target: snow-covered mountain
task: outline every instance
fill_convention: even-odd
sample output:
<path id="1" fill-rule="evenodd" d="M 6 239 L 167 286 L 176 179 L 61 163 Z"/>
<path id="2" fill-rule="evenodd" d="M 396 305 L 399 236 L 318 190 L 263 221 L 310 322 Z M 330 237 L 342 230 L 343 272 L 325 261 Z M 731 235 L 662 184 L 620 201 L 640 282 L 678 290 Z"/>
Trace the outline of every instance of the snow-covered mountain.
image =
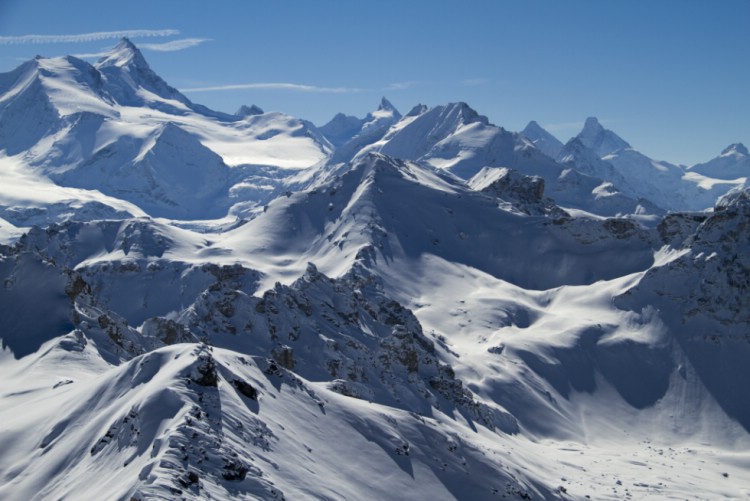
<path id="1" fill-rule="evenodd" d="M 193 103 L 177 90 L 170 86 L 152 70 L 139 50 L 127 38 L 123 40 L 93 66 L 98 73 L 95 77 L 100 83 L 101 93 L 115 103 L 124 106 L 147 107 L 173 114 L 181 114 L 189 110 L 203 114 L 213 115 L 218 118 L 230 118 L 225 115 L 214 112 L 205 107 Z"/>
<path id="2" fill-rule="evenodd" d="M 605 180 L 628 197 L 643 201 L 644 205 L 655 205 L 671 211 L 689 210 L 696 211 L 711 209 L 720 197 L 735 188 L 742 186 L 745 178 L 731 177 L 730 171 L 740 172 L 744 169 L 742 147 L 731 146 L 725 151 L 726 155 L 714 160 L 712 164 L 704 164 L 690 168 L 652 159 L 638 151 L 612 131 L 603 127 L 595 117 L 589 117 L 580 133 L 565 144 L 555 157 L 558 162 L 581 173 Z M 531 132 L 536 137 L 543 137 L 542 131 Z"/>
<path id="3" fill-rule="evenodd" d="M 610 130 L 603 127 L 596 118 L 590 117 L 586 121 L 583 129 L 575 138 L 586 148 L 608 163 L 612 165 L 628 186 L 637 186 L 637 190 L 640 196 L 649 200 L 661 207 L 674 210 L 685 209 L 697 210 L 697 207 L 687 207 L 688 202 L 681 192 L 682 179 L 684 172 L 681 167 L 665 162 L 655 161 L 634 149 L 624 140 Z M 707 207 L 711 206 L 716 196 L 708 200 Z"/>
<path id="4" fill-rule="evenodd" d="M 553 169 L 529 143 L 519 136 L 490 124 L 487 118 L 479 114 L 465 103 L 453 103 L 431 108 L 417 107 L 391 128 L 382 139 L 363 148 L 357 155 L 361 156 L 371 151 L 376 151 L 393 157 L 415 161 L 438 168 L 448 170 L 465 179 L 470 177 L 485 166 L 508 166 L 522 171 L 532 165 L 537 170 Z"/>
<path id="5" fill-rule="evenodd" d="M 377 109 L 361 119 L 341 114 L 336 115 L 331 121 L 321 127 L 321 132 L 337 147 L 328 163 L 343 163 L 351 161 L 361 149 L 381 139 L 391 127 L 402 118 L 401 114 L 384 96 Z"/>
<path id="6" fill-rule="evenodd" d="M 499 128 L 464 103 L 415 108 L 402 117 L 387 100 L 363 119 L 339 115 L 319 129 L 304 120 L 246 105 L 230 116 L 195 105 L 155 74 L 132 43 L 124 41 L 94 66 L 74 58 L 36 59 L 0 77 L 0 426 L 0 496 L 4 499 L 528 499 L 741 499 L 750 496 L 750 428 L 748 315 L 750 194 L 741 175 L 748 151 L 735 144 L 714 161 L 689 169 L 648 159 L 593 119 L 563 147 L 532 122 L 521 135 Z M 646 194 L 669 201 L 712 211 L 664 213 Z"/>
<path id="7" fill-rule="evenodd" d="M 380 139 L 364 146 L 353 156 L 355 160 L 371 152 L 379 152 L 395 158 L 407 159 L 433 168 L 445 170 L 467 180 L 486 167 L 512 168 L 524 174 L 540 176 L 545 180 L 547 193 L 561 205 L 606 216 L 633 214 L 658 214 L 660 210 L 647 201 L 642 202 L 631 198 L 619 192 L 617 188 L 603 180 L 565 168 L 543 153 L 521 134 L 513 133 L 489 123 L 486 117 L 480 115 L 465 103 L 454 103 L 432 108 L 418 106 L 393 125 Z M 339 160 L 335 154 L 329 164 Z"/>
<path id="8" fill-rule="evenodd" d="M 520 134 L 533 143 L 538 149 L 551 158 L 556 158 L 564 146 L 557 138 L 540 126 L 537 122 L 532 120 L 526 126 Z"/>
<path id="9" fill-rule="evenodd" d="M 231 201 L 263 203 L 277 187 L 257 183 L 257 176 L 271 177 L 277 186 L 285 172 L 308 167 L 327 157 L 332 147 L 313 124 L 279 113 L 263 113 L 258 107 L 241 110 L 239 115 L 222 114 L 193 103 L 153 72 L 138 49 L 128 40 L 124 40 L 93 66 L 73 57 L 50 59 L 39 57 L 0 77 L 0 150 L 9 157 L 19 158 L 38 174 L 49 176 L 60 185 L 96 190 L 136 204 L 152 215 L 182 219 L 219 217 L 225 215 Z"/>
<path id="10" fill-rule="evenodd" d="M 750 154 L 745 146 L 741 143 L 735 143 L 724 149 L 719 156 L 705 163 L 697 164 L 689 167 L 689 172 L 694 172 L 711 178 L 715 178 L 725 180 L 733 180 L 750 177 Z"/>
<path id="11" fill-rule="evenodd" d="M 630 144 L 625 141 L 612 131 L 603 127 L 596 117 L 590 117 L 585 120 L 584 126 L 580 133 L 576 136 L 584 146 L 594 152 L 597 156 L 602 157 L 612 154 L 621 150 L 626 150 L 631 148 Z"/>
<path id="12" fill-rule="evenodd" d="M 337 148 L 339 148 L 359 135 L 367 135 L 371 134 L 376 130 L 385 130 L 391 125 L 400 119 L 401 115 L 395 107 L 384 97 L 383 97 L 377 109 L 361 119 L 353 116 L 347 116 L 341 113 L 337 114 L 332 120 L 320 127 L 320 130 L 327 139 Z"/>

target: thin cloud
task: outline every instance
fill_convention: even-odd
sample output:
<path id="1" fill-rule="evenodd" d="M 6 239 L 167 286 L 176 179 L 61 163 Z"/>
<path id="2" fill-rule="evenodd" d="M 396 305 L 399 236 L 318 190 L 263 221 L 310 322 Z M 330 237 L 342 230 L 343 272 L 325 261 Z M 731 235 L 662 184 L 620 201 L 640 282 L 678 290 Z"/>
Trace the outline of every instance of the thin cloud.
<path id="1" fill-rule="evenodd" d="M 472 79 L 466 79 L 461 81 L 461 84 L 465 86 L 472 87 L 483 85 L 489 83 L 489 79 L 485 78 L 476 78 Z"/>
<path id="2" fill-rule="evenodd" d="M 44 44 L 67 43 L 81 43 L 111 39 L 116 39 L 125 37 L 129 38 L 148 37 L 165 37 L 179 35 L 179 30 L 169 29 L 162 30 L 128 30 L 84 33 L 80 34 L 54 35 L 41 35 L 35 34 L 16 36 L 0 36 L 0 45 L 27 44 Z"/>
<path id="3" fill-rule="evenodd" d="M 167 52 L 178 51 L 199 45 L 202 43 L 212 40 L 210 39 L 194 38 L 187 38 L 161 43 L 141 43 L 137 45 L 141 49 L 162 52 Z"/>
<path id="4" fill-rule="evenodd" d="M 212 92 L 242 90 L 281 90 L 314 93 L 354 93 L 363 92 L 365 89 L 342 87 L 324 87 L 309 85 L 289 83 L 249 83 L 247 84 L 237 84 L 181 89 L 181 92 L 189 93 L 192 92 Z"/>
<path id="5" fill-rule="evenodd" d="M 151 44 L 147 43 L 143 44 L 138 44 L 138 49 L 162 52 L 167 52 L 183 50 L 200 44 L 207 41 L 211 41 L 211 39 L 188 38 L 190 39 L 182 39 L 159 44 Z M 72 54 L 73 57 L 84 59 L 100 58 L 108 55 L 109 53 L 107 49 L 100 52 Z"/>
<path id="6" fill-rule="evenodd" d="M 389 91 L 395 91 L 406 90 L 412 88 L 417 85 L 418 82 L 414 81 L 407 81 L 403 82 L 398 82 L 392 83 L 386 86 L 384 90 Z"/>

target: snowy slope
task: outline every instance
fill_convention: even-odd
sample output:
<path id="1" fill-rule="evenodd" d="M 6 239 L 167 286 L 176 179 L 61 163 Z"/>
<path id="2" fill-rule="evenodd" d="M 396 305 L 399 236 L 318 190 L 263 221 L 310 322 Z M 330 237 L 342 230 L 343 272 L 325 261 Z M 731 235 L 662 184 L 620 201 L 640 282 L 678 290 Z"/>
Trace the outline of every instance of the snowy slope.
<path id="1" fill-rule="evenodd" d="M 6 220 L 0 217 L 0 244 L 7 244 L 12 242 L 19 238 L 23 234 L 22 230 L 18 228 Z"/>
<path id="2" fill-rule="evenodd" d="M 373 153 L 360 159 L 345 173 L 311 190 L 275 200 L 265 213 L 226 235 L 219 245 L 237 249 L 244 248 L 248 260 L 274 276 L 282 277 L 301 273 L 308 261 L 315 262 L 325 274 L 338 275 L 359 256 L 371 253 L 382 257 L 384 263 L 417 257 L 429 253 L 472 266 L 526 287 L 545 288 L 567 283 L 584 283 L 647 267 L 652 261 L 651 237 L 634 222 L 612 223 L 589 218 L 552 220 L 546 217 L 529 217 L 508 205 L 507 201 L 476 192 L 454 177 L 439 171 Z"/>
<path id="3" fill-rule="evenodd" d="M 56 262 L 79 265 L 80 275 L 59 274 L 60 305 L 78 311 L 75 335 L 48 340 L 36 354 L 15 362 L 6 352 L 2 375 L 17 392 L 3 396 L 4 451 L 5 493 L 29 497 L 115 490 L 137 498 L 186 496 L 195 498 L 327 496 L 338 499 L 393 495 L 393 488 L 414 498 L 492 499 L 496 495 L 564 498 L 560 485 L 574 497 L 617 498 L 624 495 L 741 496 L 748 457 L 731 451 L 731 439 L 747 442 L 700 386 L 674 384 L 656 404 L 649 403 L 663 391 L 663 370 L 650 362 L 665 356 L 661 324 L 612 308 L 611 297 L 634 283 L 631 277 L 589 286 L 528 292 L 465 265 L 453 264 L 437 256 L 421 256 L 412 264 L 395 260 L 378 265 L 383 281 L 361 266 L 333 281 L 309 266 L 303 277 L 288 286 L 278 285 L 261 296 L 251 296 L 237 273 L 216 273 L 180 315 L 150 319 L 135 331 L 102 305 L 95 287 L 85 287 L 86 256 L 96 256 L 96 235 L 70 225 L 52 233 L 38 232 L 23 243 L 22 257 L 41 252 L 57 256 Z M 169 257 L 176 233 L 159 243 L 147 232 L 127 233 L 121 225 L 112 250 L 152 259 Z M 415 291 L 416 317 L 385 294 L 383 288 Z M 695 393 L 678 404 L 692 410 L 670 428 L 664 428 L 681 392 Z M 200 337 L 232 351 L 187 344 L 158 349 L 162 344 Z M 20 407 L 32 410 L 32 421 L 12 418 Z M 393 479 L 388 483 L 371 484 L 372 470 Z M 112 369 L 106 362 L 134 357 L 131 361 Z M 19 263 L 15 277 L 35 269 Z M 698 491 L 687 482 L 700 478 L 705 486 Z M 357 466 L 363 453 L 368 457 L 368 470 Z M 439 369 L 448 361 L 457 364 L 455 370 Z M 116 484 L 105 474 L 117 468 Z M 316 472 L 314 484 L 308 480 L 311 467 Z M 707 449 L 700 442 L 723 445 Z M 642 374 L 635 384 L 628 375 Z M 21 294 L 14 286 L 5 294 Z"/>
<path id="4" fill-rule="evenodd" d="M 38 432 L 22 435 L 22 444 L 36 451 L 25 458 L 4 455 L 3 470 L 12 460 L 15 476 L 4 478 L 2 494 L 40 500 L 51 495 L 74 497 L 101 496 L 132 499 L 298 499 L 302 498 L 355 499 L 391 497 L 396 492 L 414 499 L 451 498 L 467 496 L 482 500 L 495 492 L 507 495 L 549 496 L 551 491 L 528 479 L 531 475 L 504 462 L 510 456 L 500 436 L 484 430 L 474 433 L 447 416 L 423 417 L 343 396 L 298 377 L 269 360 L 190 344 L 156 350 L 123 365 L 52 388 L 58 382 L 53 375 L 25 386 L 33 397 L 28 405 Z M 26 429 L 27 423 L 3 413 L 8 432 L 0 435 L 2 443 L 7 446 L 12 432 Z M 88 348 L 82 354 L 70 353 L 70 358 L 85 359 Z M 367 458 L 367 469 L 353 458 Z M 17 406 L 23 399 L 10 397 Z M 465 479 L 469 477 L 475 480 L 467 486 Z"/>
<path id="5" fill-rule="evenodd" d="M 88 221 L 97 219 L 112 218 L 120 219 L 146 215 L 143 211 L 131 203 L 105 195 L 97 191 L 60 187 L 44 176 L 29 170 L 24 162 L 15 157 L 8 158 L 0 155 L 0 168 L 2 172 L 2 183 L 0 183 L 0 216 L 16 227 L 27 228 L 33 225 L 42 225 L 70 220 Z"/>
<path id="6" fill-rule="evenodd" d="M 121 136 L 115 142 L 100 148 L 84 162 L 66 170 L 51 173 L 51 178 L 62 185 L 99 190 L 106 194 L 134 203 L 154 217 L 167 217 L 175 219 L 211 219 L 225 215 L 229 206 L 227 194 L 230 187 L 230 169 L 217 154 L 202 145 L 198 139 L 174 124 L 167 122 L 143 140 L 135 140 L 131 137 Z"/>

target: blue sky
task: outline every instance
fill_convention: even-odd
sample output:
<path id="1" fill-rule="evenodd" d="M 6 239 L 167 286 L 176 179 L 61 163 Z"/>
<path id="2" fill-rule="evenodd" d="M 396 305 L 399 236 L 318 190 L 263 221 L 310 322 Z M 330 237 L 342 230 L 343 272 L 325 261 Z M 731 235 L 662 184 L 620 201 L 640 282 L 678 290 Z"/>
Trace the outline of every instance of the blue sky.
<path id="1" fill-rule="evenodd" d="M 130 32 L 132 41 L 141 48 L 153 69 L 194 101 L 222 111 L 234 112 L 241 104 L 256 104 L 264 109 L 281 111 L 322 124 L 338 112 L 362 116 L 376 107 L 381 96 L 386 96 L 404 113 L 420 102 L 431 106 L 464 100 L 494 123 L 510 130 L 521 130 L 529 120 L 536 120 L 563 141 L 576 134 L 587 116 L 595 116 L 638 149 L 655 158 L 688 164 L 708 160 L 732 142 L 750 143 L 750 28 L 750 0 L 589 0 L 585 1 L 425 0 L 336 1 L 328 0 L 201 1 L 181 0 L 80 1 L 0 0 L 0 72 L 8 71 L 33 55 L 96 54 L 117 43 L 116 32 Z M 65 35 L 69 37 L 35 38 L 28 35 Z"/>

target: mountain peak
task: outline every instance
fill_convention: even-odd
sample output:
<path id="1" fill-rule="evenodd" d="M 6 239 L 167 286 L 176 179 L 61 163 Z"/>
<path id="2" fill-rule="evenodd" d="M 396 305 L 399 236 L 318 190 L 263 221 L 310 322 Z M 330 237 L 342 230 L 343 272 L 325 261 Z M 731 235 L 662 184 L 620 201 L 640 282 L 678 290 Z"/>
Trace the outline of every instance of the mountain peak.
<path id="1" fill-rule="evenodd" d="M 584 127 L 582 131 L 582 135 L 585 132 L 590 132 L 597 133 L 605 130 L 599 121 L 597 117 L 588 117 L 585 121 Z"/>
<path id="2" fill-rule="evenodd" d="M 382 97 L 379 106 L 377 110 L 380 111 L 390 111 L 397 112 L 397 111 L 395 107 L 386 97 Z"/>
<path id="3" fill-rule="evenodd" d="M 746 156 L 750 155 L 747 148 L 741 143 L 733 143 L 726 148 L 721 152 L 721 156 L 737 155 L 741 155 Z"/>
<path id="4" fill-rule="evenodd" d="M 481 115 L 466 102 L 461 101 L 456 103 L 451 103 L 446 106 L 446 110 L 449 112 L 457 111 L 457 116 L 459 116 L 464 124 L 468 124 L 478 122 L 489 126 L 489 120 L 485 115 Z"/>
<path id="5" fill-rule="evenodd" d="M 531 120 L 527 125 L 524 130 L 524 131 L 529 130 L 538 130 L 543 128 L 534 120 Z"/>
<path id="6" fill-rule="evenodd" d="M 120 68 L 127 67 L 133 67 L 141 69 L 149 69 L 148 64 L 139 49 L 127 38 L 122 38 L 118 44 L 96 63 L 96 68 L 116 67 Z"/>
<path id="7" fill-rule="evenodd" d="M 248 105 L 243 105 L 235 112 L 235 116 L 242 118 L 245 118 L 251 116 L 264 114 L 264 112 L 261 108 L 256 105 L 246 106 Z"/>
<path id="8" fill-rule="evenodd" d="M 138 50 L 134 44 L 126 37 L 122 37 L 115 48 L 115 50 L 128 50 L 134 52 L 138 51 Z"/>
<path id="9" fill-rule="evenodd" d="M 186 107 L 205 115 L 231 119 L 230 115 L 214 112 L 203 106 L 195 105 L 177 90 L 170 86 L 157 74 L 150 67 L 140 50 L 128 38 L 122 38 L 119 43 L 94 65 L 95 69 L 99 71 L 103 77 L 109 92 L 116 102 L 130 106 L 146 106 L 171 113 L 182 113 Z M 175 101 L 182 104 L 175 107 Z M 146 89 L 147 93 L 140 92 Z"/>
<path id="10" fill-rule="evenodd" d="M 531 120 L 520 134 L 533 143 L 538 149 L 551 158 L 555 158 L 563 148 L 563 144 L 555 137 L 535 121 Z"/>
<path id="11" fill-rule="evenodd" d="M 604 128 L 596 117 L 588 117 L 581 132 L 577 136 L 586 147 L 592 150 L 601 157 L 603 157 L 619 150 L 631 148 L 630 144 L 625 141 L 612 131 Z"/>
<path id="12" fill-rule="evenodd" d="M 393 104 L 384 97 L 382 97 L 381 101 L 376 111 L 371 113 L 370 113 L 369 117 L 377 119 L 387 119 L 396 121 L 400 119 L 401 115 L 398 111 Z"/>

